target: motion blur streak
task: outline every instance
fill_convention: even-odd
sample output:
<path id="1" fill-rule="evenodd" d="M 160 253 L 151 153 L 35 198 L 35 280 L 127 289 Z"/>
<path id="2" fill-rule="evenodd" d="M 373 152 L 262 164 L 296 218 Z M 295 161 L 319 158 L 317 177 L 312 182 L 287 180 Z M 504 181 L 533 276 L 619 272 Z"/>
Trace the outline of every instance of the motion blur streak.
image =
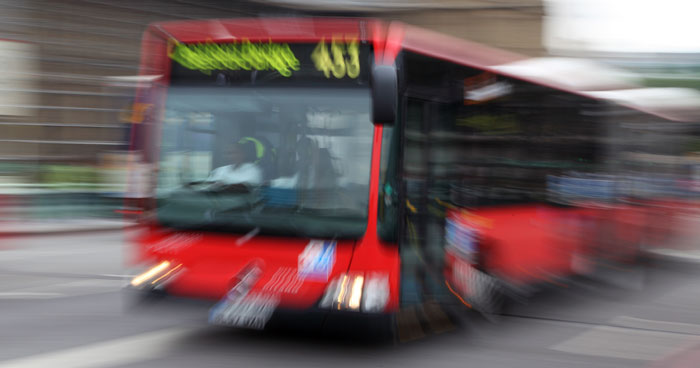
<path id="1" fill-rule="evenodd" d="M 164 274 L 151 282 L 152 285 L 158 284 L 157 283 L 175 272 L 183 266 L 180 264 L 177 265 Z"/>
<path id="2" fill-rule="evenodd" d="M 125 0 L 0 0 L 0 367 L 62 367 L 323 366 L 450 367 L 468 364 L 479 367 L 694 367 L 700 359 L 700 55 L 700 3 L 678 0 Z"/>
<path id="3" fill-rule="evenodd" d="M 353 281 L 349 298 L 348 305 L 349 309 L 354 310 L 359 310 L 360 306 L 360 302 L 362 297 L 362 289 L 364 281 L 364 276 L 356 276 Z"/>
<path id="4" fill-rule="evenodd" d="M 472 308 L 471 304 L 470 304 L 463 299 L 459 294 L 460 293 L 455 292 L 453 288 L 450 285 L 448 281 L 445 281 L 445 284 L 449 291 L 463 304 L 467 307 L 470 308 Z"/>
<path id="5" fill-rule="evenodd" d="M 346 294 L 348 289 L 348 286 L 350 279 L 347 275 L 343 275 L 340 284 L 339 283 L 338 295 L 336 300 L 338 309 L 342 309 L 344 302 L 346 298 Z"/>
<path id="6" fill-rule="evenodd" d="M 159 275 L 166 270 L 170 266 L 170 262 L 164 261 L 151 268 L 145 272 L 133 278 L 131 282 L 131 286 L 138 286 L 143 283 Z"/>

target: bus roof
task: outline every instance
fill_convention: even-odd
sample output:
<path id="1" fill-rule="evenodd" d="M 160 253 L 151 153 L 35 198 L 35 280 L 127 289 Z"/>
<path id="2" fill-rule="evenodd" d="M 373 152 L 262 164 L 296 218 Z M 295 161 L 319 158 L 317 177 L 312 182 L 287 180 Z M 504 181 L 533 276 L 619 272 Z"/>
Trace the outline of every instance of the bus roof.
<path id="1" fill-rule="evenodd" d="M 630 73 L 595 62 L 591 60 L 559 57 L 538 57 L 496 66 L 496 69 L 506 73 L 525 76 L 552 83 L 564 84 L 569 89 L 579 91 L 598 91 L 628 89 L 638 87 L 638 78 L 634 78 Z"/>
<path id="2" fill-rule="evenodd" d="M 402 49 L 441 59 L 505 76 L 541 85 L 595 100 L 608 101 L 622 106 L 669 120 L 688 121 L 697 121 L 700 116 L 700 95 L 684 92 L 685 98 L 674 106 L 649 99 L 650 92 L 632 92 L 638 87 L 627 78 L 622 78 L 610 68 L 587 61 L 564 61 L 558 58 L 533 58 L 398 22 L 386 23 L 376 19 L 364 18 L 290 18 L 253 18 L 174 21 L 154 23 L 149 27 L 150 32 L 185 43 L 208 42 L 231 42 L 242 39 L 264 41 L 270 40 L 300 42 L 311 42 L 341 34 L 357 34 L 360 39 L 369 40 L 380 38 L 387 51 L 390 43 L 399 44 Z M 675 96 L 681 91 L 668 89 L 669 96 Z M 666 89 L 656 89 L 655 93 L 659 96 Z M 617 94 L 600 92 L 620 90 Z"/>
<path id="3" fill-rule="evenodd" d="M 252 18 L 173 21 L 154 23 L 149 28 L 160 33 L 164 36 L 184 43 L 203 42 L 230 42 L 243 39 L 254 41 L 259 40 L 293 41 L 297 42 L 310 41 L 316 41 L 322 38 L 330 38 L 339 34 L 353 34 L 358 35 L 360 39 L 370 39 L 366 33 L 372 23 L 380 23 L 376 20 L 359 18 L 293 18 Z"/>

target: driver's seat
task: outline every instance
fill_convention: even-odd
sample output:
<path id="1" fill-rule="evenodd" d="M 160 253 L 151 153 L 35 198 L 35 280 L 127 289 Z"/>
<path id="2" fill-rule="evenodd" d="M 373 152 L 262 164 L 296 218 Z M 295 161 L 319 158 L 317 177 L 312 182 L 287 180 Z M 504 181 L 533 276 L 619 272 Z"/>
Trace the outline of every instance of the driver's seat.
<path id="1" fill-rule="evenodd" d="M 253 137 L 249 136 L 241 139 L 239 143 L 251 142 L 255 144 L 256 158 L 255 163 L 260 167 L 263 173 L 263 181 L 267 182 L 277 176 L 276 157 L 277 153 L 276 150 L 270 141 L 264 137 Z"/>

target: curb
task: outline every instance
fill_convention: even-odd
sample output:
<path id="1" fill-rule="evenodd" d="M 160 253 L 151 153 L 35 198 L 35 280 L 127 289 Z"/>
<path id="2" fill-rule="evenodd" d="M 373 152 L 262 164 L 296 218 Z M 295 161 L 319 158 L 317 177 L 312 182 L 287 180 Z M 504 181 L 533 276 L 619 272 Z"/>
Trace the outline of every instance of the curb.
<path id="1" fill-rule="evenodd" d="M 690 263 L 696 263 L 700 264 L 700 250 L 688 251 L 683 251 L 674 249 L 666 248 L 659 248 L 657 249 L 653 249 L 645 250 L 644 253 L 649 256 L 655 259 L 670 261 Z"/>
<path id="2" fill-rule="evenodd" d="M 0 229 L 0 236 L 38 236 L 59 234 L 82 233 L 86 233 L 105 232 L 125 230 L 137 227 L 137 223 L 123 223 L 121 224 L 105 224 L 90 226 L 68 226 L 62 227 L 58 226 L 46 229 L 29 229 L 27 224 L 23 224 L 22 229 L 15 230 L 13 229 Z"/>

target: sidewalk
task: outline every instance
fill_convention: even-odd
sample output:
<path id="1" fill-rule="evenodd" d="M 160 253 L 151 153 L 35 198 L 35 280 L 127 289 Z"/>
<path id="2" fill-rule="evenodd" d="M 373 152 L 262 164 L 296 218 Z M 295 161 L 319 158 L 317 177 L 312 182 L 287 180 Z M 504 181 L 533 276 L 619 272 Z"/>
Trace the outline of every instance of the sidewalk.
<path id="1" fill-rule="evenodd" d="M 87 232 L 116 231 L 135 225 L 122 217 L 114 212 L 123 205 L 123 200 L 118 197 L 113 197 L 101 192 L 56 190 L 45 185 L 39 189 L 15 185 L 13 186 L 0 186 L 0 235 L 11 236 L 24 236 Z"/>
<path id="2" fill-rule="evenodd" d="M 131 228 L 137 224 L 126 220 L 118 219 L 66 219 L 64 220 L 48 220 L 40 221 L 36 220 L 24 221 L 0 221 L 0 235 L 13 236 L 46 235 L 53 234 L 87 232 L 116 231 Z"/>

